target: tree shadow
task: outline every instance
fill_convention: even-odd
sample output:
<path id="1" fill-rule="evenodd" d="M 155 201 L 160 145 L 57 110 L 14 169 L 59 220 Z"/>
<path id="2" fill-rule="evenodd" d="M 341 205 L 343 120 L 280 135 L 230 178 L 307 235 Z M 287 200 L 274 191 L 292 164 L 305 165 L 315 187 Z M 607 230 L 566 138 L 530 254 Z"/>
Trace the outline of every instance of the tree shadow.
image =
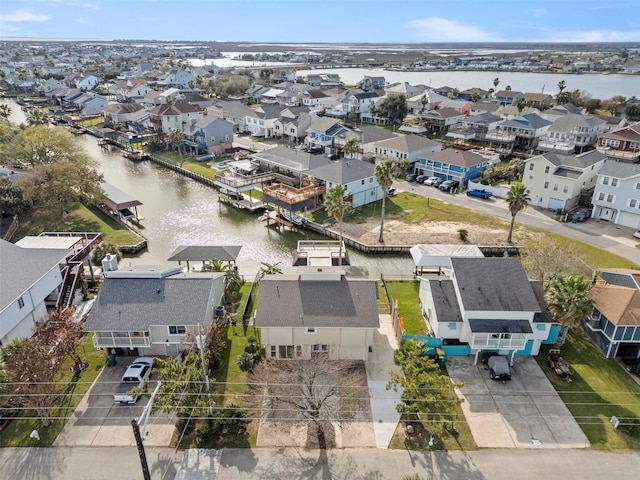
<path id="1" fill-rule="evenodd" d="M 12 453 L 5 462 L 2 469 L 7 476 L 2 478 L 53 480 L 66 477 L 67 473 L 67 464 L 66 460 L 69 454 L 69 450 L 58 448 L 14 448 Z M 8 476 L 11 471 L 11 477 Z"/>

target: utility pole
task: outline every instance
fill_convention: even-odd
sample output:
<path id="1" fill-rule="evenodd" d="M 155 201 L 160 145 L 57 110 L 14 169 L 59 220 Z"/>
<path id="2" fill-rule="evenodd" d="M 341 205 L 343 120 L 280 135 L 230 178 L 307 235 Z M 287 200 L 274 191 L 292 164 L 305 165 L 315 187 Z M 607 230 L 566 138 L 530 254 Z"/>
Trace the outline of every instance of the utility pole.
<path id="1" fill-rule="evenodd" d="M 202 327 L 203 326 L 199 325 L 199 335 L 196 336 L 196 344 L 200 353 L 202 365 L 203 372 L 207 394 L 207 400 L 209 416 L 213 418 L 213 406 L 211 405 L 210 390 L 208 371 L 206 363 L 204 354 L 205 344 L 205 338 Z"/>
<path id="2" fill-rule="evenodd" d="M 144 447 L 140 433 L 139 427 L 136 418 L 131 421 L 137 447 L 142 469 L 143 475 L 144 480 L 151 480 L 151 478 L 147 462 L 146 455 Z"/>

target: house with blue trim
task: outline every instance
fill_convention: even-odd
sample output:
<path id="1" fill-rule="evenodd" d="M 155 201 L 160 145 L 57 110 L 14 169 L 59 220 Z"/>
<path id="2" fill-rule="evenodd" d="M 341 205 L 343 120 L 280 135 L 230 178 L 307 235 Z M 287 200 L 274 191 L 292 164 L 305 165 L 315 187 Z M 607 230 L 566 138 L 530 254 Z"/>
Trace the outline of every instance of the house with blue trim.
<path id="1" fill-rule="evenodd" d="M 594 285 L 588 294 L 593 303 L 593 310 L 589 317 L 582 324 L 583 328 L 587 335 L 606 358 L 640 358 L 640 270 L 620 269 L 606 269 L 598 272 L 600 278 L 604 280 L 603 284 Z"/>
<path id="2" fill-rule="evenodd" d="M 544 291 L 540 282 L 529 280 L 519 258 L 462 256 L 445 258 L 444 266 L 439 266 L 437 275 L 420 275 L 419 297 L 423 313 L 428 323 L 431 336 L 440 340 L 444 344 L 466 345 L 467 353 L 475 355 L 476 363 L 480 353 L 484 351 L 495 351 L 512 358 L 517 354 L 538 355 L 542 343 L 551 343 L 557 333 L 553 328 L 554 322 L 544 298 Z M 419 246 L 411 248 L 412 256 L 420 255 Z"/>
<path id="3" fill-rule="evenodd" d="M 481 176 L 483 171 L 489 166 L 500 161 L 498 153 L 488 152 L 477 150 L 469 150 L 457 148 L 448 148 L 441 151 L 427 154 L 416 163 L 415 167 L 415 171 L 419 174 L 430 176 L 436 176 L 446 180 L 457 180 L 461 186 L 466 186 L 469 181 Z"/>

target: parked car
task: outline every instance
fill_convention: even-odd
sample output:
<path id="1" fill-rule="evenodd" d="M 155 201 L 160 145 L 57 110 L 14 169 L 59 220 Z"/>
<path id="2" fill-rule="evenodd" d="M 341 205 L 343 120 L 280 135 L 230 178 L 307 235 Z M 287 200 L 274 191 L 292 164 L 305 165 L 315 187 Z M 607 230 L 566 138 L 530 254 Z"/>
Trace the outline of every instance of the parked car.
<path id="1" fill-rule="evenodd" d="M 433 186 L 436 182 L 440 181 L 441 183 L 442 179 L 441 178 L 436 176 L 433 176 L 426 179 L 425 179 L 423 183 L 426 185 Z"/>
<path id="2" fill-rule="evenodd" d="M 511 374 L 510 370 L 509 363 L 506 357 L 498 355 L 498 356 L 490 356 L 487 362 L 487 366 L 489 367 L 490 377 L 493 380 L 511 380 Z"/>
<path id="3" fill-rule="evenodd" d="M 492 193 L 483 189 L 470 189 L 466 191 L 467 196 L 471 196 L 478 197 L 483 199 L 487 199 L 491 197 Z"/>
<path id="4" fill-rule="evenodd" d="M 640 229 L 636 231 L 635 231 L 633 235 L 636 238 L 640 239 Z"/>
<path id="5" fill-rule="evenodd" d="M 573 216 L 575 217 L 577 222 L 583 222 L 587 220 L 591 217 L 592 211 L 592 209 L 588 208 L 582 208 L 575 212 Z"/>
<path id="6" fill-rule="evenodd" d="M 388 196 L 392 196 L 396 194 L 396 189 L 391 187 L 388 187 L 386 190 L 387 197 Z"/>
<path id="7" fill-rule="evenodd" d="M 486 364 L 487 364 L 489 359 L 493 356 L 500 356 L 500 354 L 496 351 L 486 351 L 482 353 L 480 357 L 481 363 Z"/>
<path id="8" fill-rule="evenodd" d="M 439 190 L 448 192 L 458 187 L 460 183 L 456 180 L 446 180 L 439 185 Z"/>
<path id="9" fill-rule="evenodd" d="M 129 392 L 136 387 L 142 387 L 144 383 L 151 375 L 154 363 L 152 357 L 139 357 L 127 368 L 114 394 L 114 403 L 129 404 L 136 403 L 139 397 L 138 395 L 131 395 Z"/>
<path id="10" fill-rule="evenodd" d="M 405 178 L 407 180 L 405 181 L 412 182 L 416 180 L 417 174 L 411 173 L 409 174 L 407 174 Z"/>
<path id="11" fill-rule="evenodd" d="M 341 157 L 337 154 L 328 154 L 327 157 L 330 160 L 337 160 Z"/>
<path id="12" fill-rule="evenodd" d="M 419 183 L 423 183 L 428 177 L 425 175 L 417 175 L 419 176 L 415 177 L 415 182 Z"/>

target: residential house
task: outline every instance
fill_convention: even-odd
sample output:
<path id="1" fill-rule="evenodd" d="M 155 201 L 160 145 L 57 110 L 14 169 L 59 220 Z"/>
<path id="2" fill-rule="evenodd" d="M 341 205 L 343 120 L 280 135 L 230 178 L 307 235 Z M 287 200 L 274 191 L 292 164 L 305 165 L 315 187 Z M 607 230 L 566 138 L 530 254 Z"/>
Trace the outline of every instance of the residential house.
<path id="1" fill-rule="evenodd" d="M 567 114 L 557 119 L 549 127 L 547 131 L 540 139 L 538 146 L 538 150 L 566 154 L 570 154 L 584 151 L 584 149 L 593 145 L 597 142 L 598 138 L 603 132 L 606 122 L 596 116 L 572 114 Z"/>
<path id="2" fill-rule="evenodd" d="M 537 148 L 539 140 L 546 132 L 551 123 L 535 113 L 521 116 L 511 120 L 503 121 L 496 130 L 488 132 L 485 136 L 485 141 L 492 143 L 496 143 L 507 146 L 512 149 L 515 146 L 524 149 L 533 149 Z"/>
<path id="3" fill-rule="evenodd" d="M 549 121 L 553 122 L 559 118 L 568 114 L 583 115 L 587 112 L 585 110 L 572 104 L 568 103 L 566 104 L 558 105 L 554 107 L 544 111 L 541 116 Z"/>
<path id="4" fill-rule="evenodd" d="M 477 360 L 479 352 L 496 351 L 504 355 L 526 354 L 537 355 L 543 342 L 549 338 L 553 321 L 544 301 L 544 293 L 540 282 L 529 280 L 519 259 L 515 258 L 453 257 L 448 259 L 449 264 L 442 275 L 420 277 L 419 296 L 423 312 L 433 336 L 442 340 L 445 344 L 449 342 L 467 344 Z"/>
<path id="5" fill-rule="evenodd" d="M 297 118 L 301 112 L 309 113 L 307 107 L 292 107 L 275 104 L 263 104 L 247 113 L 244 122 L 247 130 L 255 137 L 262 137 L 269 138 L 274 137 L 277 133 L 275 126 L 278 120 L 284 118 L 284 122 L 279 123 L 280 126 L 288 120 Z"/>
<path id="6" fill-rule="evenodd" d="M 304 143 L 312 147 L 321 148 L 324 150 L 335 147 L 336 143 L 336 137 L 340 134 L 346 132 L 347 128 L 337 119 L 330 117 L 320 117 L 309 126 Z"/>
<path id="7" fill-rule="evenodd" d="M 64 86 L 63 82 L 62 81 L 51 78 L 50 77 L 42 86 L 42 92 L 46 95 L 56 89 Z"/>
<path id="8" fill-rule="evenodd" d="M 535 108 L 541 110 L 545 110 L 551 107 L 552 102 L 553 98 L 551 95 L 542 93 L 524 93 L 525 105 L 528 107 Z"/>
<path id="9" fill-rule="evenodd" d="M 344 94 L 340 105 L 341 111 L 339 116 L 359 118 L 364 114 L 368 114 L 380 98 L 377 92 L 373 91 L 364 92 L 356 91 L 357 92 L 349 91 Z M 332 115 L 333 109 L 327 110 L 327 115 Z"/>
<path id="10" fill-rule="evenodd" d="M 291 275 L 266 275 L 260 282 L 255 324 L 261 331 L 261 336 L 267 358 L 285 360 L 306 359 L 324 357 L 333 360 L 367 360 L 373 343 L 374 334 L 379 326 L 379 318 L 377 308 L 377 284 L 362 267 L 335 267 L 329 266 L 298 267 L 297 272 Z"/>
<path id="11" fill-rule="evenodd" d="M 516 118 L 522 116 L 534 113 L 538 114 L 542 113 L 537 108 L 527 107 L 520 111 L 516 106 L 509 105 L 505 106 L 504 105 L 497 108 L 494 112 L 494 114 L 500 116 L 504 120 L 511 120 Z M 540 115 L 544 118 L 547 118 L 543 115 Z"/>
<path id="12" fill-rule="evenodd" d="M 488 112 L 482 112 L 484 113 L 474 114 L 465 118 L 458 123 L 450 127 L 446 135 L 450 137 L 466 140 L 476 139 L 483 140 L 488 131 L 496 130 L 502 119 L 498 116 Z"/>
<path id="13" fill-rule="evenodd" d="M 640 229 L 640 164 L 621 161 L 612 158 L 608 158 L 600 169 L 592 200 L 593 206 L 593 217 L 636 229 Z"/>
<path id="14" fill-rule="evenodd" d="M 0 348 L 15 339 L 33 336 L 37 322 L 45 321 L 49 316 L 47 308 L 56 306 L 63 289 L 65 277 L 63 271 L 73 253 L 73 246 L 78 240 L 77 237 L 55 237 L 47 246 L 31 246 L 25 243 L 21 246 L 0 239 L 0 256 L 3 273 L 0 277 Z"/>
<path id="15" fill-rule="evenodd" d="M 111 127 L 122 126 L 126 126 L 127 124 L 132 118 L 131 114 L 141 111 L 141 109 L 145 113 L 147 118 L 149 117 L 147 113 L 141 105 L 136 103 L 111 103 L 103 108 L 102 112 L 105 124 Z"/>
<path id="16" fill-rule="evenodd" d="M 135 351 L 135 355 L 144 356 L 165 355 L 174 357 L 194 343 L 197 335 L 204 334 L 214 327 L 214 316 L 217 306 L 222 305 L 224 290 L 224 273 L 183 272 L 183 267 L 145 267 L 109 270 L 104 270 L 104 281 L 84 326 L 85 331 L 94 332 L 93 341 L 95 347 L 123 352 Z"/>
<path id="17" fill-rule="evenodd" d="M 413 97 L 421 93 L 422 93 L 422 89 L 418 87 L 410 85 L 407 81 L 402 83 L 396 83 L 385 86 L 384 91 L 385 95 L 398 95 L 402 94 L 407 98 Z"/>
<path id="18" fill-rule="evenodd" d="M 447 86 L 443 86 L 438 88 L 434 88 L 433 91 L 437 94 L 444 97 L 451 98 L 453 97 L 453 93 L 455 89 L 452 87 Z"/>
<path id="19" fill-rule="evenodd" d="M 80 113 L 84 115 L 89 115 L 99 113 L 108 105 L 108 101 L 106 97 L 94 93 L 88 92 L 76 97 L 70 102 L 76 109 Z"/>
<path id="20" fill-rule="evenodd" d="M 81 75 L 74 79 L 74 84 L 75 88 L 83 91 L 87 91 L 92 90 L 97 86 L 99 82 L 98 78 L 92 75 L 85 76 Z"/>
<path id="21" fill-rule="evenodd" d="M 337 99 L 334 97 L 326 94 L 323 90 L 317 88 L 314 88 L 301 92 L 299 96 L 301 105 L 306 107 L 313 111 L 320 111 L 324 109 L 327 109 L 333 106 L 337 103 Z"/>
<path id="22" fill-rule="evenodd" d="M 490 99 L 490 93 L 486 90 L 476 87 L 475 87 L 461 91 L 458 95 L 458 98 L 462 100 L 473 101 L 477 98 L 477 101 Z"/>
<path id="23" fill-rule="evenodd" d="M 118 102 L 139 101 L 154 90 L 147 84 L 147 79 L 137 78 L 131 78 L 133 79 L 128 79 L 110 87 L 109 88 L 109 93 L 114 94 Z"/>
<path id="24" fill-rule="evenodd" d="M 465 119 L 466 115 L 454 109 L 445 107 L 434 110 L 431 110 L 425 113 L 421 114 L 421 118 L 427 123 L 429 132 L 433 134 L 446 134 L 450 128 Z"/>
<path id="25" fill-rule="evenodd" d="M 190 71 L 182 69 L 171 69 L 164 78 L 160 79 L 157 83 L 160 85 L 167 87 L 173 87 L 182 90 L 193 90 L 196 83 L 196 78 Z"/>
<path id="26" fill-rule="evenodd" d="M 627 269 L 605 269 L 598 272 L 599 277 L 603 279 L 605 283 L 599 283 L 593 286 L 589 292 L 589 297 L 593 303 L 593 310 L 587 319 L 583 321 L 582 326 L 587 335 L 606 358 L 640 358 L 640 271 Z"/>
<path id="27" fill-rule="evenodd" d="M 269 90 L 269 88 L 258 84 L 253 84 L 250 88 L 245 91 L 245 95 L 248 100 L 253 103 L 260 103 L 263 93 Z"/>
<path id="28" fill-rule="evenodd" d="M 307 130 L 313 121 L 317 118 L 315 114 L 307 111 L 300 111 L 295 113 L 287 109 L 288 110 L 283 111 L 281 116 L 274 121 L 274 130 L 275 136 L 286 137 L 290 143 L 299 143 L 305 136 Z"/>
<path id="29" fill-rule="evenodd" d="M 214 105 L 207 107 L 206 112 L 207 116 L 214 116 L 225 119 L 233 124 L 235 132 L 248 132 L 245 121 L 252 114 L 253 109 L 238 100 L 225 101 L 219 100 Z"/>
<path id="30" fill-rule="evenodd" d="M 200 119 L 192 118 L 189 123 L 183 126 L 182 130 L 184 137 L 182 144 L 186 146 L 190 152 L 197 156 L 202 154 L 215 156 L 223 154 L 233 148 L 233 124 L 226 120 L 216 117 L 206 116 Z"/>
<path id="31" fill-rule="evenodd" d="M 306 80 L 306 84 L 313 87 L 322 87 L 326 88 L 337 87 L 341 86 L 342 83 L 338 74 L 333 74 L 329 73 L 327 74 L 311 74 L 307 75 Z"/>
<path id="32" fill-rule="evenodd" d="M 442 151 L 442 143 L 431 140 L 422 136 L 409 134 L 410 135 L 401 135 L 375 142 L 373 152 L 377 161 L 391 159 L 403 166 L 406 160 L 407 169 L 412 171 L 416 162 L 417 162 L 426 155 L 437 152 Z"/>
<path id="33" fill-rule="evenodd" d="M 461 186 L 466 186 L 469 180 L 472 180 L 481 176 L 483 171 L 489 166 L 500 161 L 498 154 L 477 150 L 471 150 L 459 148 L 449 148 L 433 153 L 426 154 L 414 166 L 416 173 L 429 176 L 437 176 L 445 180 L 457 180 Z"/>
<path id="34" fill-rule="evenodd" d="M 170 130 L 177 128 L 182 131 L 182 126 L 188 124 L 192 118 L 199 119 L 203 118 L 203 111 L 199 106 L 190 104 L 183 100 L 176 100 L 176 102 L 159 105 L 149 110 L 150 120 L 152 127 L 157 131 L 168 134 Z"/>
<path id="35" fill-rule="evenodd" d="M 356 84 L 358 88 L 366 92 L 380 89 L 384 89 L 386 84 L 385 78 L 381 76 L 369 76 L 365 75 L 361 81 Z"/>
<path id="36" fill-rule="evenodd" d="M 550 152 L 530 158 L 526 160 L 523 178 L 523 183 L 529 191 L 532 204 L 538 207 L 554 210 L 568 211 L 579 205 L 581 196 L 592 192 L 596 184 L 599 171 L 605 163 L 606 156 L 597 151 L 592 151 L 577 155 L 564 155 Z"/>
<path id="37" fill-rule="evenodd" d="M 494 93 L 494 97 L 495 101 L 496 101 L 502 105 L 515 105 L 516 101 L 520 98 L 524 96 L 523 92 L 514 91 L 510 90 L 502 90 Z"/>
<path id="38" fill-rule="evenodd" d="M 625 161 L 636 162 L 640 160 L 640 122 L 638 122 L 614 131 L 602 134 L 598 139 L 597 149 L 603 152 L 609 157 L 613 157 Z"/>

